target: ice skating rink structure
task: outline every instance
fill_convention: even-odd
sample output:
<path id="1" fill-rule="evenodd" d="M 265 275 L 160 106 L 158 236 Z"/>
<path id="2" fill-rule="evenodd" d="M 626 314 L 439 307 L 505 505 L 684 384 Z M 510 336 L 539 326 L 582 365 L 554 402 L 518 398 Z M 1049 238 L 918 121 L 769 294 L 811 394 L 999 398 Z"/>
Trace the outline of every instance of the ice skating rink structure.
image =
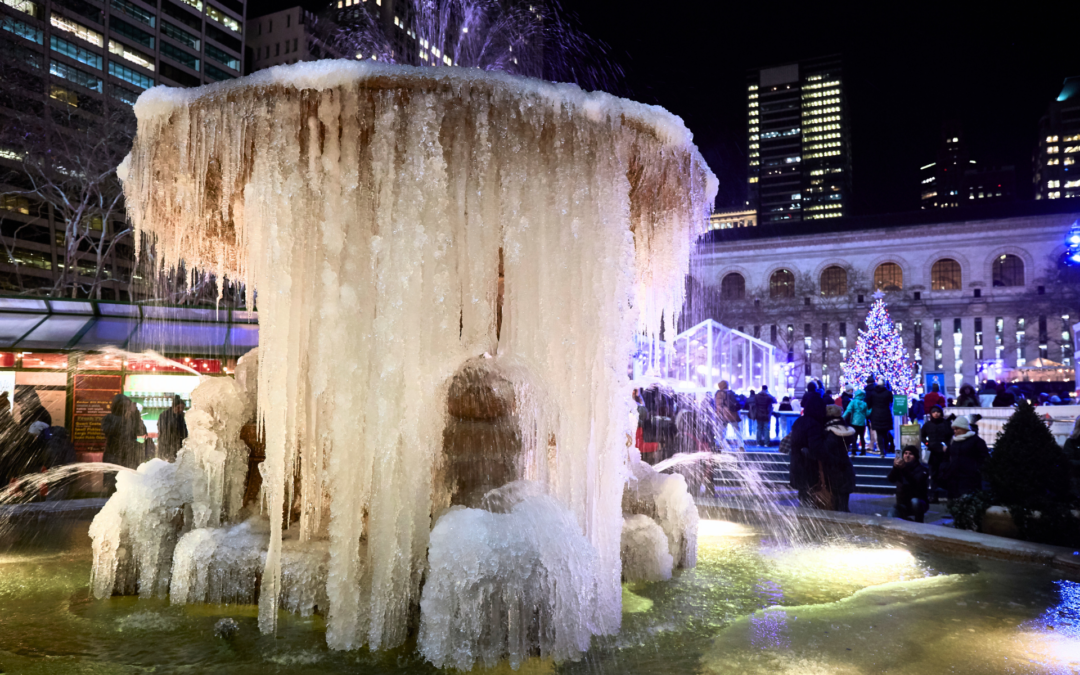
<path id="1" fill-rule="evenodd" d="M 260 630 L 274 632 L 278 610 L 325 613 L 330 648 L 394 648 L 419 624 L 418 649 L 436 665 L 463 668 L 539 654 L 559 660 L 579 658 L 593 636 L 619 630 L 623 549 L 635 552 L 625 575 L 660 579 L 696 561 L 696 512 L 681 477 L 657 474 L 633 456 L 628 364 L 635 333 L 676 325 L 692 241 L 704 230 L 717 185 L 681 120 L 661 109 L 578 88 L 475 70 L 328 61 L 273 68 L 239 80 L 193 89 L 153 88 L 135 104 L 139 134 L 122 167 L 129 216 L 140 231 L 154 236 L 162 260 L 245 281 L 251 307 L 257 290 L 261 347 L 240 366 L 237 380 L 209 380 L 194 393 L 190 435 L 174 464 L 153 460 L 118 480 L 118 491 L 94 522 L 94 594 L 170 595 L 173 602 L 252 602 L 258 597 Z M 248 453 L 238 437 L 241 424 L 255 415 L 267 443 L 259 499 L 245 507 L 241 500 Z M 448 412 L 448 393 L 465 370 L 481 383 L 471 420 Z"/>

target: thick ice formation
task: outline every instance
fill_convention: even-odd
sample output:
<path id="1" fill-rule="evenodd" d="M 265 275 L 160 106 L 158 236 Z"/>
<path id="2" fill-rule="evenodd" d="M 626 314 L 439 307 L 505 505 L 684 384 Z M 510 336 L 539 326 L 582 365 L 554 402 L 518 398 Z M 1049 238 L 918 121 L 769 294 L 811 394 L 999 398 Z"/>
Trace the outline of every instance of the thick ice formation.
<path id="1" fill-rule="evenodd" d="M 659 474 L 652 466 L 640 461 L 640 454 L 631 448 L 631 458 L 629 465 L 632 476 L 627 486 L 623 501 L 623 508 L 626 513 L 646 515 L 657 522 L 667 537 L 670 552 L 676 567 L 687 568 L 697 566 L 697 533 L 699 518 L 696 506 L 688 490 L 684 476 L 677 474 Z"/>
<path id="2" fill-rule="evenodd" d="M 91 588 L 96 598 L 109 597 L 113 592 L 138 593 L 143 597 L 163 596 L 169 591 L 175 547 L 179 536 L 190 529 L 215 527 L 236 517 L 240 510 L 247 467 L 247 452 L 239 438 L 240 427 L 251 413 L 245 406 L 246 394 L 233 378 L 205 378 L 192 393 L 193 408 L 186 416 L 189 433 L 174 463 L 153 459 L 141 465 L 135 473 L 121 472 L 117 474 L 117 491 L 93 520 L 89 533 L 93 541 L 94 563 Z"/>
<path id="3" fill-rule="evenodd" d="M 583 535 L 574 515 L 551 496 L 528 490 L 512 506 L 500 496 L 499 503 L 510 508 L 504 513 L 455 506 L 440 518 L 431 532 L 427 577 L 422 594 L 419 651 L 436 666 L 469 670 L 477 661 L 490 668 L 506 656 L 514 669 L 538 649 L 540 656 L 558 661 L 577 659 L 588 647 L 592 635 L 602 632 L 596 550 Z"/>
<path id="4" fill-rule="evenodd" d="M 634 330 L 658 331 L 664 313 L 670 326 L 681 305 L 691 242 L 704 228 L 716 185 L 680 120 L 662 110 L 573 87 L 463 69 L 417 69 L 356 62 L 323 62 L 275 68 L 232 82 L 190 90 L 150 89 L 136 104 L 140 131 L 123 169 L 129 214 L 138 229 L 156 235 L 160 259 L 233 276 L 258 293 L 260 324 L 258 407 L 266 442 L 263 489 L 271 528 L 260 590 L 260 627 L 272 632 L 283 587 L 283 529 L 295 526 L 299 543 L 327 538 L 327 640 L 333 648 L 390 647 L 403 642 L 427 564 L 431 517 L 450 502 L 439 476 L 449 379 L 464 361 L 487 352 L 527 373 L 532 399 L 548 402 L 539 412 L 522 416 L 521 476 L 535 478 L 569 512 L 596 554 L 592 631 L 612 632 L 620 625 L 621 509 L 630 405 L 626 372 Z M 222 514 L 232 513 L 229 456 L 202 470 L 209 490 L 221 488 Z M 556 631 L 551 653 L 568 655 L 582 647 L 580 631 Z M 665 528 L 682 561 L 692 558 L 690 543 Z M 99 567 L 106 568 L 114 544 L 103 531 Z M 122 532 L 126 515 L 115 505 L 109 522 Z M 299 504 L 299 523 L 283 517 Z M 499 330 L 499 284 L 504 288 Z M 670 510 L 657 495 L 657 512 Z"/>
<path id="5" fill-rule="evenodd" d="M 670 579 L 672 574 L 673 558 L 670 552 L 668 539 L 663 529 L 654 521 L 646 515 L 639 514 L 627 516 L 624 520 L 621 543 L 623 578 L 627 581 L 658 581 Z"/>

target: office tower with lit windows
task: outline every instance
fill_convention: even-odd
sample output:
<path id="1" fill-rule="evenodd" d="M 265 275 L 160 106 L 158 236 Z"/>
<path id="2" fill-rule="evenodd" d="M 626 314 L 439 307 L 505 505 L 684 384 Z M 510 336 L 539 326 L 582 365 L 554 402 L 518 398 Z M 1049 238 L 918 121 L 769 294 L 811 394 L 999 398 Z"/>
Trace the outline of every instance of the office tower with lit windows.
<path id="1" fill-rule="evenodd" d="M 1067 78 L 1059 95 L 1050 105 L 1047 114 L 1040 120 L 1038 141 L 1034 157 L 1034 179 L 1035 199 L 1080 198 L 1080 76 Z"/>
<path id="2" fill-rule="evenodd" d="M 758 210 L 761 224 L 839 217 L 846 214 L 851 188 L 851 155 L 841 58 L 835 55 L 770 67 L 751 70 L 748 79 L 749 205 Z"/>
<path id="3" fill-rule="evenodd" d="M 64 125 L 91 124 L 109 117 L 110 112 L 130 107 L 142 91 L 159 84 L 186 88 L 239 77 L 243 72 L 245 0 L 0 0 L 0 52 L 6 76 L 0 98 L 0 126 L 29 112 L 64 120 Z M 6 194 L 27 188 L 28 182 L 19 175 L 18 153 L 0 147 L 0 170 L 9 182 L 0 184 L 0 234 L 8 254 L 0 256 L 0 291 L 50 289 L 62 273 L 67 227 L 50 205 L 29 194 Z M 102 297 L 114 300 L 130 280 L 134 263 L 134 246 L 129 239 L 114 248 L 104 261 L 96 261 L 80 247 L 76 265 L 78 284 L 104 274 Z M 127 228 L 122 210 L 114 210 L 108 223 L 99 220 L 91 227 L 105 239 Z"/>
<path id="4" fill-rule="evenodd" d="M 340 51 L 332 39 L 332 32 L 338 28 L 328 17 L 319 17 L 299 6 L 248 19 L 246 26 L 246 74 L 274 66 L 328 58 L 335 59 L 351 57 Z"/>

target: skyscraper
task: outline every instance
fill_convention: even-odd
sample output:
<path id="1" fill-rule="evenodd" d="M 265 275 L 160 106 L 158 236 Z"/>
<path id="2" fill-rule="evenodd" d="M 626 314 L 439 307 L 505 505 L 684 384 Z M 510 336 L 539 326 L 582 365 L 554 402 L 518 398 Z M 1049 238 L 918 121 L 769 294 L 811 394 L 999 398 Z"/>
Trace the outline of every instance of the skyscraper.
<path id="1" fill-rule="evenodd" d="M 1080 198 L 1080 76 L 1066 78 L 1061 92 L 1040 121 L 1038 141 L 1034 156 L 1034 179 L 1035 199 Z"/>
<path id="2" fill-rule="evenodd" d="M 107 0 L 0 0 L 0 81 L 0 132 L 24 128 L 29 122 L 103 131 L 99 145 L 112 144 L 110 120 L 127 110 L 143 90 L 158 84 L 187 87 L 238 77 L 243 71 L 245 0 Z M 133 241 L 120 203 L 90 199 L 94 188 L 70 187 L 97 184 L 87 171 L 72 170 L 70 183 L 51 192 L 36 188 L 23 171 L 21 150 L 0 146 L 0 236 L 5 250 L 0 251 L 0 291 L 59 290 L 58 283 L 93 289 L 105 298 L 127 297 L 135 263 Z M 109 154 L 85 147 L 74 133 L 69 145 L 55 147 L 56 166 L 84 158 Z M 88 199 L 85 222 L 72 224 L 63 215 L 58 193 Z M 67 211 L 80 211 L 77 203 Z"/>
<path id="3" fill-rule="evenodd" d="M 846 214 L 851 188 L 851 156 L 841 58 L 834 55 L 749 71 L 748 82 L 749 201 L 760 213 L 760 222 L 764 225 L 791 221 L 838 217 Z"/>

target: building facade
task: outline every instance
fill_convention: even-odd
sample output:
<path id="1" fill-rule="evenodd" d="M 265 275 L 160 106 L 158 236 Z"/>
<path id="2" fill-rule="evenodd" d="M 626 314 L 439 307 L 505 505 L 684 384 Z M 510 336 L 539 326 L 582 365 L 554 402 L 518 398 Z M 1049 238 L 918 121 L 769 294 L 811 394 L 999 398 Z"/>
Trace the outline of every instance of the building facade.
<path id="1" fill-rule="evenodd" d="M 848 205 L 851 187 L 851 155 L 846 100 L 841 60 L 838 55 L 750 71 L 747 84 L 748 109 L 749 205 L 759 212 L 762 224 L 768 224 L 841 217 Z"/>
<path id="2" fill-rule="evenodd" d="M 835 391 L 841 386 L 841 364 L 855 345 L 877 290 L 881 291 L 919 373 L 944 372 L 953 393 L 961 384 L 1001 378 L 1005 373 L 1040 358 L 1074 366 L 1072 327 L 1080 316 L 1080 274 L 1064 263 L 1067 235 L 1080 210 L 1013 208 L 1011 214 L 964 217 L 961 210 L 949 210 L 950 221 L 939 211 L 823 223 L 811 233 L 805 224 L 772 234 L 763 228 L 717 231 L 700 244 L 691 263 L 692 281 L 684 325 L 710 318 L 770 342 L 787 355 L 792 388 L 801 389 L 808 378 L 818 378 Z"/>
<path id="3" fill-rule="evenodd" d="M 14 61 L 21 70 L 17 83 L 5 81 L 0 104 L 0 125 L 40 109 L 43 115 L 59 115 L 67 125 L 91 124 L 109 117 L 111 108 L 131 106 L 142 91 L 158 84 L 187 88 L 240 76 L 243 71 L 245 1 L 235 0 L 0 0 L 0 46 L 3 50 L 6 74 Z M 67 228 L 52 206 L 24 193 L 31 187 L 24 179 L 21 185 L 0 185 L 0 231 L 6 253 L 0 257 L 0 290 L 21 292 L 50 288 L 62 272 Z M 79 282 L 105 278 L 102 298 L 122 298 L 133 276 L 134 247 L 129 238 L 100 261 L 89 251 L 79 253 L 74 264 Z M 122 208 L 92 223 L 94 244 L 126 229 Z M 18 178 L 19 153 L 0 147 L 0 160 L 9 178 Z"/>
<path id="4" fill-rule="evenodd" d="M 323 35 L 334 30 L 327 19 L 320 20 L 314 14 L 298 6 L 281 11 L 248 19 L 246 27 L 247 73 L 278 65 L 329 58 L 347 58 L 335 49 Z M 316 29 L 322 24 L 323 30 Z"/>
<path id="5" fill-rule="evenodd" d="M 742 209 L 717 212 L 713 213 L 710 217 L 710 229 L 726 229 L 750 227 L 757 227 L 758 215 L 755 210 Z"/>
<path id="6" fill-rule="evenodd" d="M 1036 199 L 1080 198 L 1080 76 L 1066 78 L 1060 95 L 1050 104 L 1047 114 L 1040 120 L 1038 141 L 1034 156 L 1034 172 L 1033 179 Z"/>
<path id="7" fill-rule="evenodd" d="M 1015 171 L 1013 166 L 983 166 L 970 159 L 961 125 L 948 121 L 943 127 L 938 154 L 935 161 L 920 167 L 920 208 L 955 208 L 973 203 L 1008 202 L 1015 200 Z"/>

